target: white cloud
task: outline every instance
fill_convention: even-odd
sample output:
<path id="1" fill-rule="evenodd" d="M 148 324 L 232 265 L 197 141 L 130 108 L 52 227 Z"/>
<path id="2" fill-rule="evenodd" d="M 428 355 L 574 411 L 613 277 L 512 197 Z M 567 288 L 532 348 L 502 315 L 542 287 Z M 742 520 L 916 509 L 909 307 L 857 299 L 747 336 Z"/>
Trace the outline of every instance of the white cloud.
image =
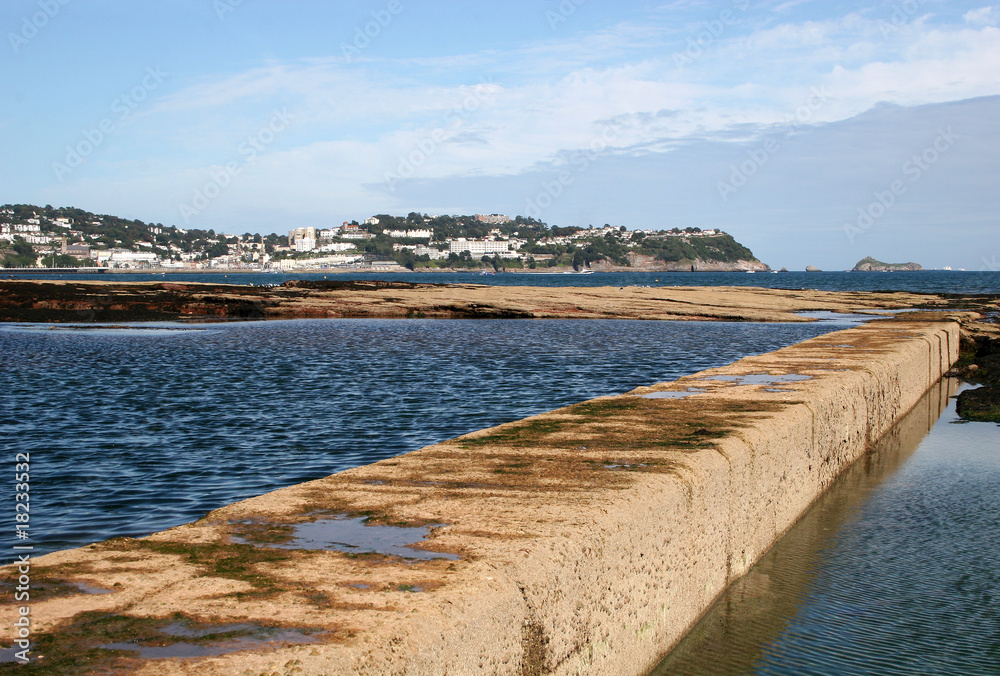
<path id="1" fill-rule="evenodd" d="M 884 101 L 909 106 L 1000 94 L 1000 30 L 991 25 L 993 7 L 967 12 L 964 24 L 935 23 L 931 17 L 912 15 L 887 33 L 879 12 L 853 13 L 823 20 L 781 23 L 774 15 L 792 8 L 788 1 L 765 13 L 747 12 L 681 70 L 672 59 L 699 23 L 677 23 L 667 11 L 646 26 L 623 23 L 573 39 L 553 38 L 506 53 L 487 51 L 446 57 L 397 60 L 363 58 L 349 65 L 340 56 L 268 63 L 239 73 L 195 82 L 150 106 L 133 132 L 123 131 L 120 146 L 126 154 L 131 134 L 170 129 L 178 154 L 135 169 L 132 176 L 114 185 L 113 190 L 169 193 L 172 204 L 185 198 L 205 180 L 211 167 L 229 162 L 240 139 L 265 121 L 274 107 L 287 107 L 296 117 L 289 129 L 205 212 L 205 216 L 261 210 L 276 202 L 313 212 L 325 207 L 360 214 L 393 207 L 393 192 L 383 190 L 389 179 L 442 179 L 474 175 L 515 176 L 595 144 L 623 153 L 667 153 L 693 141 L 746 142 L 782 127 L 790 117 L 799 125 L 830 123 L 851 118 Z M 92 189 L 86 177 L 119 159 L 94 158 L 66 190 Z M 710 6 L 684 1 L 684 9 L 714 15 Z M 827 92 L 817 106 L 816 91 Z"/>
<path id="2" fill-rule="evenodd" d="M 788 0 L 775 7 L 773 11 L 777 13 L 782 13 L 787 11 L 793 8 L 814 1 L 812 0 Z"/>
<path id="3" fill-rule="evenodd" d="M 993 6 L 989 6 L 978 9 L 971 10 L 962 16 L 968 24 L 981 25 L 989 25 L 993 26 L 997 25 L 998 18 L 1000 18 L 1000 8 Z"/>

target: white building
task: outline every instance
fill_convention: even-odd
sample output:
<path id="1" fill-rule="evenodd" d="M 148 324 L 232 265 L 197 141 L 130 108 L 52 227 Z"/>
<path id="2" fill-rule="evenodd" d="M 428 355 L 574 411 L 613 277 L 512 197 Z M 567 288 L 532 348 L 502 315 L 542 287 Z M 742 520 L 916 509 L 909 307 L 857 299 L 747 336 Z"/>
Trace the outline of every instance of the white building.
<path id="1" fill-rule="evenodd" d="M 125 268 L 155 266 L 159 260 L 158 256 L 154 253 L 150 252 L 138 252 L 118 249 L 120 250 L 103 250 L 90 253 L 93 258 L 95 252 L 98 263 L 104 263 L 109 267 L 121 267 Z"/>
<path id="2" fill-rule="evenodd" d="M 289 245 L 294 247 L 299 239 L 310 239 L 314 241 L 313 249 L 315 246 L 315 242 L 317 238 L 316 228 L 312 227 L 300 227 L 289 231 L 288 237 Z"/>
<path id="3" fill-rule="evenodd" d="M 449 247 L 449 252 L 458 254 L 464 251 L 468 251 L 473 258 L 494 254 L 506 254 L 510 252 L 509 241 L 481 240 L 469 240 L 460 238 L 448 241 Z"/>
<path id="4" fill-rule="evenodd" d="M 341 252 L 356 249 L 356 245 L 348 242 L 332 242 L 319 247 L 318 246 L 318 251 L 325 252 Z"/>
<path id="5" fill-rule="evenodd" d="M 479 222 L 491 224 L 504 224 L 510 222 L 512 219 L 505 215 L 501 214 L 492 214 L 488 215 L 478 214 L 474 218 Z"/>
<path id="6" fill-rule="evenodd" d="M 424 245 L 406 245 L 405 244 L 393 244 L 393 250 L 396 251 L 408 250 L 413 252 L 417 256 L 428 256 L 430 260 L 436 260 L 448 258 L 449 252 L 441 251 L 436 248 Z"/>
<path id="7" fill-rule="evenodd" d="M 294 244 L 294 250 L 297 252 L 307 252 L 316 249 L 317 242 L 316 238 L 302 237 L 300 238 L 296 238 Z"/>
<path id="8" fill-rule="evenodd" d="M 362 255 L 353 255 L 336 254 L 336 255 L 304 259 L 283 259 L 276 262 L 277 267 L 283 270 L 290 270 L 308 268 L 314 268 L 328 266 L 338 266 L 347 265 L 364 259 Z"/>
<path id="9" fill-rule="evenodd" d="M 422 245 L 417 245 L 414 250 L 415 256 L 421 256 L 425 255 L 429 257 L 430 260 L 437 260 L 446 259 L 450 252 L 441 251 L 436 248 Z"/>
<path id="10" fill-rule="evenodd" d="M 385 233 L 387 236 L 395 238 L 424 239 L 430 239 L 434 236 L 432 230 L 428 229 L 415 229 L 411 230 L 392 230 Z"/>

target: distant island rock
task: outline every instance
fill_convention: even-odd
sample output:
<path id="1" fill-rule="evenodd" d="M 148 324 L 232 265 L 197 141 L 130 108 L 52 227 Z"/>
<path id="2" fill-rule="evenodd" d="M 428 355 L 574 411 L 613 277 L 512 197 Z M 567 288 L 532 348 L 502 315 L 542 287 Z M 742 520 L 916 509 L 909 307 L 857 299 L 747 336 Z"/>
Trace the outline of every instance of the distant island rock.
<path id="1" fill-rule="evenodd" d="M 869 256 L 861 260 L 854 266 L 853 271 L 877 271 L 881 272 L 896 271 L 918 271 L 923 270 L 922 266 L 914 262 L 902 263 L 886 263 L 875 259 Z"/>
<path id="2" fill-rule="evenodd" d="M 811 265 L 807 265 L 805 269 L 806 272 L 821 272 L 821 270 L 820 269 L 816 267 Z"/>

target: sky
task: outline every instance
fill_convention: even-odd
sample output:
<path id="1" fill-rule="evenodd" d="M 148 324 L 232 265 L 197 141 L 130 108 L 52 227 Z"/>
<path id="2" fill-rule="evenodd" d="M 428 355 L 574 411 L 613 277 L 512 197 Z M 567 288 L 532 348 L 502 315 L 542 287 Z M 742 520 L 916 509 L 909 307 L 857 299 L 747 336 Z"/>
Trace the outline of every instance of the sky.
<path id="1" fill-rule="evenodd" d="M 773 267 L 847 269 L 865 256 L 932 267 L 1000 270 L 1000 5 L 960 1 L 727 0 L 705 1 L 514 0 L 470 3 L 453 0 L 174 0 L 154 3 L 119 0 L 4 0 L 0 9 L 0 203 L 52 204 L 186 228 L 210 228 L 230 234 L 284 232 L 299 226 L 326 227 L 380 213 L 529 215 L 552 225 L 624 225 L 631 229 L 722 228 Z"/>

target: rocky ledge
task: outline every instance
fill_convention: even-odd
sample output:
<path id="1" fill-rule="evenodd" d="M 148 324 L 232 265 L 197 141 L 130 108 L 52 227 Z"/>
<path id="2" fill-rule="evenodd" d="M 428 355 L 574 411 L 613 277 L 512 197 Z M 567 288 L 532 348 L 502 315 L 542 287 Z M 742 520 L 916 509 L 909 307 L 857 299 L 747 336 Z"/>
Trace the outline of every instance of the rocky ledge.
<path id="1" fill-rule="evenodd" d="M 966 420 L 993 422 L 1000 423 L 1000 313 L 993 311 L 986 311 L 979 322 L 964 322 L 963 327 L 960 358 L 947 374 L 980 385 L 980 387 L 963 391 L 957 398 L 957 413 Z"/>
<path id="2" fill-rule="evenodd" d="M 835 292 L 729 287 L 527 287 L 457 284 L 453 285 L 379 281 L 292 281 L 273 287 L 197 283 L 74 281 L 0 281 L 0 321 L 80 323 L 85 322 L 184 321 L 315 318 L 568 318 L 748 321 L 811 321 L 795 313 L 808 311 L 869 312 L 906 308 L 938 309 L 978 307 L 997 303 L 994 297 L 950 298 L 942 295 L 895 292 Z"/>

